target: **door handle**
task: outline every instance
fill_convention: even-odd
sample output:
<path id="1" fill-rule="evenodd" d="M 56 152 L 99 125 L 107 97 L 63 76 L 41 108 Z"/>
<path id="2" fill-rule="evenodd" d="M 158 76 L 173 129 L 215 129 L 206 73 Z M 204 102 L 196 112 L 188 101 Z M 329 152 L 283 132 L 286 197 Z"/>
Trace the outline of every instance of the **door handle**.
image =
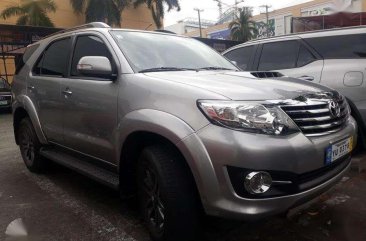
<path id="1" fill-rule="evenodd" d="M 299 79 L 310 81 L 314 81 L 314 77 L 312 76 L 305 76 L 307 75 L 299 77 Z"/>
<path id="2" fill-rule="evenodd" d="M 34 90 L 36 88 L 32 85 L 31 85 L 27 87 L 30 91 Z"/>
<path id="3" fill-rule="evenodd" d="M 68 89 L 65 90 L 61 92 L 66 96 L 64 97 L 71 96 L 72 95 L 72 91 L 71 91 Z"/>

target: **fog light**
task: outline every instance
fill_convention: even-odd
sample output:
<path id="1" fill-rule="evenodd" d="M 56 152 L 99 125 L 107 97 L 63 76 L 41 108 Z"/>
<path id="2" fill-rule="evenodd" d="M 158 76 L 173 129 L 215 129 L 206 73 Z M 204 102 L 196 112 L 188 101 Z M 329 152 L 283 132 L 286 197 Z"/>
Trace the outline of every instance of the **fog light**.
<path id="1" fill-rule="evenodd" d="M 245 188 L 249 193 L 254 194 L 259 194 L 264 193 L 270 189 L 272 183 L 272 179 L 269 173 L 260 171 L 261 172 L 252 172 L 247 175 L 244 182 Z"/>

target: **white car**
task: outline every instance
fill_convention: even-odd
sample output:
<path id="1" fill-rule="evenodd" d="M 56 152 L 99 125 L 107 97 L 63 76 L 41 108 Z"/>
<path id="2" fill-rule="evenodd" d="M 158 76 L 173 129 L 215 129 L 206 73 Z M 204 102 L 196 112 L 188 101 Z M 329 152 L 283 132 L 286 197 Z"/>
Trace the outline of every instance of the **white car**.
<path id="1" fill-rule="evenodd" d="M 366 27 L 353 27 L 349 28 L 336 29 L 295 34 L 251 41 L 245 43 L 234 47 L 224 52 L 223 55 L 231 61 L 235 61 L 240 68 L 245 71 L 277 71 L 287 76 L 298 78 L 308 81 L 319 83 L 334 89 L 346 96 L 351 107 L 352 114 L 359 124 L 359 141 L 360 147 L 366 147 L 366 50 Z"/>

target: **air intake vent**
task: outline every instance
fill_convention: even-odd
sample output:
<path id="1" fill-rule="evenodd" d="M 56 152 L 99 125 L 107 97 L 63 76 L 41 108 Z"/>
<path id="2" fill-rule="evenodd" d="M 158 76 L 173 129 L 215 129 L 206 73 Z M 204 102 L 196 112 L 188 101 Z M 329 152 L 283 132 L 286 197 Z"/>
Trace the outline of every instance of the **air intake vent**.
<path id="1" fill-rule="evenodd" d="M 251 72 L 252 75 L 258 78 L 275 78 L 282 77 L 285 75 L 280 74 L 282 73 L 276 72 L 271 72 L 267 71 L 269 72 Z"/>
<path id="2" fill-rule="evenodd" d="M 303 133 L 307 136 L 319 136 L 329 134 L 337 131 L 343 128 L 350 115 L 349 106 L 348 108 L 347 103 L 344 97 L 342 97 L 337 100 L 321 101 L 313 102 L 310 104 L 286 105 L 281 107 L 287 114 L 296 123 Z"/>

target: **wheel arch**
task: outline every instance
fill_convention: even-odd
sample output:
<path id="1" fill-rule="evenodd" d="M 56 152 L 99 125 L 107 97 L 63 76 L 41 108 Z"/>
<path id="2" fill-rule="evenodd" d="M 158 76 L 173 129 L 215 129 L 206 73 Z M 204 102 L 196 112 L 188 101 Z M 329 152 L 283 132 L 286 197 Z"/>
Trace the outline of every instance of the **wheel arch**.
<path id="1" fill-rule="evenodd" d="M 42 130 L 39 118 L 36 109 L 34 105 L 28 96 L 23 95 L 18 97 L 16 101 L 14 101 L 13 106 L 13 124 L 16 143 L 18 144 L 17 135 L 17 133 L 21 120 L 26 117 L 30 118 L 31 121 L 36 133 L 39 140 L 41 144 L 47 144 L 47 140 Z"/>
<path id="2" fill-rule="evenodd" d="M 187 123 L 177 117 L 165 112 L 154 110 L 138 110 L 127 115 L 121 122 L 120 126 L 122 127 L 119 133 L 124 133 L 120 140 L 121 146 L 119 153 L 118 169 L 120 174 L 120 187 L 127 192 L 133 191 L 130 186 L 135 174 L 137 161 L 142 150 L 147 146 L 157 144 L 167 145 L 173 148 L 176 153 L 185 161 L 185 164 L 193 178 L 196 184 L 196 175 L 193 170 L 197 169 L 192 167 L 193 163 L 188 162 L 184 155 L 183 150 L 179 147 L 179 143 L 186 137 L 195 132 Z"/>

